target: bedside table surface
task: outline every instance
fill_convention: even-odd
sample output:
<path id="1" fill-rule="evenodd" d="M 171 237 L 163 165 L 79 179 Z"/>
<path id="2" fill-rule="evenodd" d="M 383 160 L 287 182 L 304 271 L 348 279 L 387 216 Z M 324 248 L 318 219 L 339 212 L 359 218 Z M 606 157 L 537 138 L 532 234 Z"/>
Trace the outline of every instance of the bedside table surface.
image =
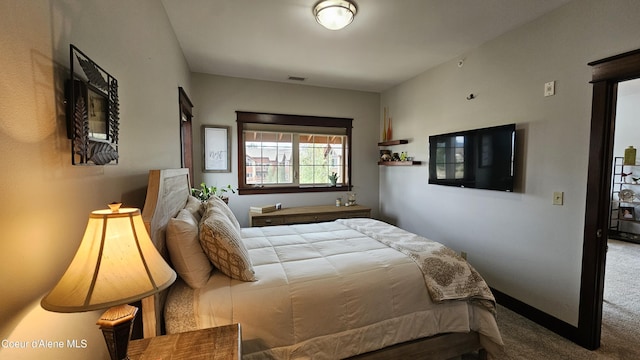
<path id="1" fill-rule="evenodd" d="M 249 212 L 249 226 L 289 225 L 293 224 L 308 223 L 327 221 L 332 221 L 341 218 L 366 217 L 370 217 L 371 208 L 359 205 L 345 206 L 323 205 L 292 207 L 265 213 Z"/>
<path id="2" fill-rule="evenodd" d="M 128 354 L 130 360 L 224 360 L 241 358 L 241 335 L 239 323 L 230 325 L 204 329 L 130 341 Z"/>

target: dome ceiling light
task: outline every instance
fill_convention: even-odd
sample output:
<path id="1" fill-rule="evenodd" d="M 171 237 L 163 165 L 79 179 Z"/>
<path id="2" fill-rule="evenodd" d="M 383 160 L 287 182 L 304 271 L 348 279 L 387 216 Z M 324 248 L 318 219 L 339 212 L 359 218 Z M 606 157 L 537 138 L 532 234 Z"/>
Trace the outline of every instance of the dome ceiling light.
<path id="1" fill-rule="evenodd" d="M 339 30 L 350 24 L 353 20 L 357 11 L 356 5 L 352 1 L 346 0 L 326 0 L 318 2 L 314 7 L 313 12 L 317 22 L 329 30 Z"/>

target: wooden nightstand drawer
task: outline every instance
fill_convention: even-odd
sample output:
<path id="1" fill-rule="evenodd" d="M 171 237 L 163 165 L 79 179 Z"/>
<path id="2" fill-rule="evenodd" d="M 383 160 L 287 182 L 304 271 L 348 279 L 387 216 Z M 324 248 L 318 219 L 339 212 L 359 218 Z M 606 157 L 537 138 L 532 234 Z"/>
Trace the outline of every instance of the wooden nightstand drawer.
<path id="1" fill-rule="evenodd" d="M 204 329 L 131 341 L 129 345 L 128 355 L 130 360 L 234 360 L 241 359 L 241 332 L 239 323 L 225 326 Z"/>
<path id="2" fill-rule="evenodd" d="M 310 223 L 328 221 L 332 221 L 336 219 L 335 214 L 329 213 L 321 213 L 317 214 L 310 214 L 292 215 L 286 216 L 286 224 L 306 223 Z"/>
<path id="3" fill-rule="evenodd" d="M 344 213 L 344 218 L 366 218 L 370 217 L 370 210 L 368 210 L 364 211 L 348 212 Z"/>
<path id="4" fill-rule="evenodd" d="M 255 217 L 252 219 L 251 226 L 255 226 L 258 227 L 262 226 L 281 225 L 285 224 L 284 217 L 280 216 L 274 216 L 272 217 Z"/>

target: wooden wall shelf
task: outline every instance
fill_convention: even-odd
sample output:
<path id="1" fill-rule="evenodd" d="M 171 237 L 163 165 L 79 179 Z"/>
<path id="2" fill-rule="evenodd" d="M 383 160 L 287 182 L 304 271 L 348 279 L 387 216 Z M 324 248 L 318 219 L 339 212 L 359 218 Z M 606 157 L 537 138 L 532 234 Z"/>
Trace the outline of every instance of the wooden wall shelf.
<path id="1" fill-rule="evenodd" d="M 407 166 L 420 165 L 422 161 L 380 161 L 379 160 L 378 165 L 389 166 Z"/>
<path id="2" fill-rule="evenodd" d="M 378 143 L 378 146 L 390 146 L 403 144 L 407 144 L 409 141 L 405 139 L 400 139 L 402 140 L 389 140 L 381 142 Z"/>

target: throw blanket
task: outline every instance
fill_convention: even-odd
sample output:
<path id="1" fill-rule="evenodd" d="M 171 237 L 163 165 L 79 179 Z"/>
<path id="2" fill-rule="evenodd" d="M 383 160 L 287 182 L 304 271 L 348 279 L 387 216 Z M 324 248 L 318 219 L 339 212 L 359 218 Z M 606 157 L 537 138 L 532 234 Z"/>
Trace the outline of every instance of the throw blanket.
<path id="1" fill-rule="evenodd" d="M 342 219 L 335 221 L 360 232 L 410 257 L 418 266 L 423 274 L 426 286 L 434 303 L 449 300 L 470 300 L 478 303 L 495 313 L 495 299 L 487 284 L 477 271 L 454 251 L 439 243 L 390 225 L 381 221 L 364 218 L 356 218 L 352 219 Z"/>

